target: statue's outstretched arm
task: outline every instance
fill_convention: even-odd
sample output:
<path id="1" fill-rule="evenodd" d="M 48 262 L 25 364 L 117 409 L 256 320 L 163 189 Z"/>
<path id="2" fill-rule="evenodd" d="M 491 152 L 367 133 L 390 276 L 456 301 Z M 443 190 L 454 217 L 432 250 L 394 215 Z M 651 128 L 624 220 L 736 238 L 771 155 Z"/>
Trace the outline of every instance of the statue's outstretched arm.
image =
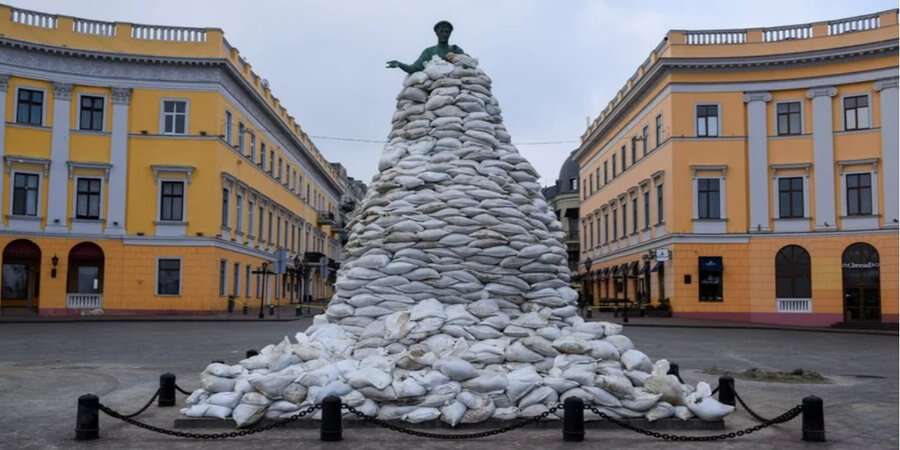
<path id="1" fill-rule="evenodd" d="M 412 64 L 408 65 L 395 60 L 387 61 L 387 68 L 399 68 L 405 72 L 409 74 L 424 70 L 424 65 L 431 56 L 427 50 L 422 52 L 417 60 Z"/>

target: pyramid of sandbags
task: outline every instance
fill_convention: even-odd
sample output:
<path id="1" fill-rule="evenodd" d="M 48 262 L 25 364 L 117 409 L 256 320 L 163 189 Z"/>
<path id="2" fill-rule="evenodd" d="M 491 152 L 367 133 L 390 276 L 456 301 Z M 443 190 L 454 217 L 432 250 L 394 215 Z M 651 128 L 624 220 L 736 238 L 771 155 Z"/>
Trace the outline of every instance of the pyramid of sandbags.
<path id="1" fill-rule="evenodd" d="M 541 195 L 536 171 L 511 143 L 488 77 L 468 55 L 450 55 L 446 61 L 437 57 L 405 79 L 392 122 L 392 130 L 370 188 L 350 223 L 345 260 L 337 275 L 336 292 L 325 312 L 304 332 L 262 349 L 261 353 L 234 365 L 212 364 L 201 374 L 203 388 L 193 392 L 183 413 L 189 416 L 233 418 L 238 426 L 250 426 L 262 418 L 286 418 L 332 394 L 368 415 L 414 422 L 441 420 L 452 425 L 539 415 L 569 396 L 578 396 L 612 416 L 655 420 L 667 417 L 718 419 L 731 410 L 710 397 L 709 387 L 701 383 L 697 389 L 678 383 L 663 359 L 654 364 L 623 335 L 618 324 L 585 321 L 577 315 L 577 294 L 571 287 L 561 226 Z"/>

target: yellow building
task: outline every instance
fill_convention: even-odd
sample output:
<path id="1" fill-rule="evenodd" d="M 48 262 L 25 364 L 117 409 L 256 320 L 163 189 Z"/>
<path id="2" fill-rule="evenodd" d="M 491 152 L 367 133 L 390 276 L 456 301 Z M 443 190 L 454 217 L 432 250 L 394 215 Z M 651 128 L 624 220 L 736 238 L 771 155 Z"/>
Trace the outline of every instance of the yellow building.
<path id="1" fill-rule="evenodd" d="M 668 302 L 675 316 L 805 325 L 829 325 L 842 322 L 897 322 L 898 312 L 898 16 L 896 9 L 864 16 L 808 24 L 736 30 L 670 31 L 585 132 L 576 154 L 581 182 L 581 274 L 591 288 L 585 293 L 596 304 L 611 304 L 617 299 L 654 306 Z"/>
<path id="2" fill-rule="evenodd" d="M 5 169 L 0 174 L 2 273 L 1 313 L 24 307 L 44 315 L 73 314 L 85 311 L 126 314 L 191 313 L 226 310 L 229 296 L 250 306 L 299 300 L 302 294 L 315 298 L 330 297 L 328 282 L 340 253 L 337 213 L 342 191 L 337 169 L 327 161 L 262 79 L 225 39 L 222 30 L 102 22 L 0 6 L 0 151 Z M 252 273 L 265 264 L 278 274 L 266 275 L 266 292 L 262 292 L 262 276 Z"/>

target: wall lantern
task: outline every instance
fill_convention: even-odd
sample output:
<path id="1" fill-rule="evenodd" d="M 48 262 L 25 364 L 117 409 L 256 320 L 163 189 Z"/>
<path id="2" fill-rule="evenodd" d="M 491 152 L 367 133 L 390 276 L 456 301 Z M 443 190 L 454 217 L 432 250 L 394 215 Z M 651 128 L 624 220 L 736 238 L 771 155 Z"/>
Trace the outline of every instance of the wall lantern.
<path id="1" fill-rule="evenodd" d="M 57 272 L 57 268 L 59 261 L 59 260 L 58 256 L 54 254 L 54 255 L 51 259 L 52 268 L 51 271 L 51 278 L 56 278 Z"/>

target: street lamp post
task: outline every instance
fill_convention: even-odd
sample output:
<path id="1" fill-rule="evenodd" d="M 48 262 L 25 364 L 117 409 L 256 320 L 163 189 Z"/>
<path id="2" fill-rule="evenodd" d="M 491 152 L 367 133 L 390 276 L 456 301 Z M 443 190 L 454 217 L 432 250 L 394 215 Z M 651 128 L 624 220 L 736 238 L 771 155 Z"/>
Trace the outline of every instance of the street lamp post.
<path id="1" fill-rule="evenodd" d="M 260 268 L 251 273 L 259 275 L 262 277 L 260 301 L 260 307 L 258 316 L 259 320 L 264 318 L 264 314 L 265 302 L 267 295 L 267 276 L 275 273 L 268 270 L 268 262 L 263 262 Z"/>

